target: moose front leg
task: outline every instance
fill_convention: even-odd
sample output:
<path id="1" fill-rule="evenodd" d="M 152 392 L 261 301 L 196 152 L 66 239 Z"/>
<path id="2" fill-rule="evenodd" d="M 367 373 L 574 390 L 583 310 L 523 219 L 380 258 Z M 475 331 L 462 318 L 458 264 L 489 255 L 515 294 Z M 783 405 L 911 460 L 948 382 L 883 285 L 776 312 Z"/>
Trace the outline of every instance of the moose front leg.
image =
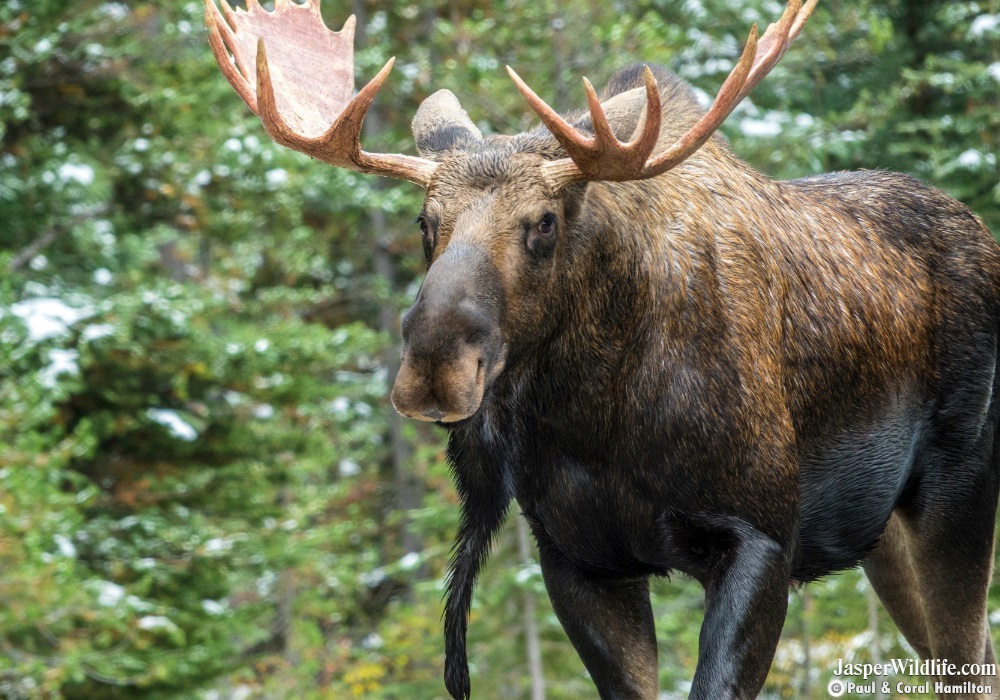
<path id="1" fill-rule="evenodd" d="M 449 567 L 447 593 L 444 616 L 445 650 L 445 686 L 455 700 L 466 700 L 471 694 L 466 645 L 467 624 L 475 581 L 487 558 L 492 540 L 505 521 L 512 496 L 507 473 L 501 463 L 484 463 L 482 454 L 470 449 L 466 436 L 454 432 L 449 441 L 448 454 L 456 479 L 457 489 L 462 502 L 461 521 Z"/>
<path id="2" fill-rule="evenodd" d="M 741 523 L 728 531 L 729 545 L 716 551 L 709 573 L 705 578 L 706 608 L 699 643 L 699 658 L 689 699 L 694 700 L 747 700 L 756 698 L 763 685 L 776 649 L 786 614 L 790 568 L 788 556 L 778 543 L 755 529 Z"/>
<path id="3" fill-rule="evenodd" d="M 649 596 L 648 578 L 644 577 L 623 580 L 594 577 L 578 569 L 543 538 L 539 538 L 540 561 L 545 584 L 556 615 L 592 677 L 602 700 L 655 700 L 658 695 L 657 643 Z"/>

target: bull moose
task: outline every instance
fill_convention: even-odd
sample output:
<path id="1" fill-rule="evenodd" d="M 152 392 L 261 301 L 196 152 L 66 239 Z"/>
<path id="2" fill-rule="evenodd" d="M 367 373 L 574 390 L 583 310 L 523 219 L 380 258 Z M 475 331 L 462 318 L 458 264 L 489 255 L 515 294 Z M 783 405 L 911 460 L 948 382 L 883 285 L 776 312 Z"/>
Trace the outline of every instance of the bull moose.
<path id="1" fill-rule="evenodd" d="M 657 650 L 647 580 L 680 570 L 705 588 L 705 612 L 691 699 L 755 698 L 764 683 L 786 615 L 788 587 L 861 564 L 893 619 L 919 656 L 966 664 L 995 663 L 987 616 L 998 483 L 996 368 L 1000 325 L 1000 250 L 983 223 L 961 203 L 909 177 L 885 172 L 834 173 L 787 182 L 771 181 L 740 160 L 714 131 L 776 63 L 805 24 L 817 1 L 790 0 L 781 19 L 759 37 L 754 26 L 744 52 L 707 111 L 686 83 L 664 70 L 638 66 L 617 72 L 600 97 L 585 79 L 588 111 L 563 118 L 507 69 L 543 126 L 516 136 L 483 136 L 448 90 L 435 93 L 418 108 L 412 127 L 419 156 L 367 153 L 358 142 L 365 113 L 391 70 L 392 60 L 355 96 L 353 88 L 353 17 L 339 33 L 325 28 L 317 1 L 277 0 L 274 12 L 248 0 L 248 11 L 205 0 L 211 45 L 222 71 L 274 140 L 337 167 L 410 181 L 427 189 L 418 221 L 428 270 L 415 302 L 402 319 L 403 356 L 391 399 L 400 414 L 443 425 L 463 510 L 447 587 L 445 684 L 453 698 L 471 697 L 465 637 L 473 585 L 514 498 L 530 523 L 551 603 L 603 699 L 657 698 Z M 980 697 L 996 676 L 942 676 L 942 697 Z"/>

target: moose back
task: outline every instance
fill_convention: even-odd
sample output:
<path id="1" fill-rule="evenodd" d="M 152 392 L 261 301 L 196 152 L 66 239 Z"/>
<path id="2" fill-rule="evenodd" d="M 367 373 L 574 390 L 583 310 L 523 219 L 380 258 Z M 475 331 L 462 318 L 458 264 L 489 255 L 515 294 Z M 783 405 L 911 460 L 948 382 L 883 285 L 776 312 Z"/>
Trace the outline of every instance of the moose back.
<path id="1" fill-rule="evenodd" d="M 473 584 L 514 498 L 531 524 L 552 605 L 603 698 L 657 698 L 657 654 L 648 577 L 681 570 L 704 585 L 706 599 L 692 699 L 754 698 L 764 683 L 784 622 L 789 586 L 861 564 L 895 622 L 919 656 L 967 664 L 995 663 L 986 614 L 998 488 L 996 366 L 1000 320 L 1000 251 L 981 221 L 959 202 L 906 176 L 880 172 L 840 173 L 781 183 L 765 178 L 735 156 L 715 130 L 788 49 L 816 4 L 791 0 L 782 18 L 759 37 L 753 28 L 744 53 L 706 112 L 685 83 L 665 71 L 638 66 L 616 73 L 600 97 L 585 81 L 589 112 L 562 118 L 509 71 L 544 126 L 519 136 L 482 136 L 450 92 L 440 91 L 423 102 L 412 124 L 419 156 L 365 153 L 358 142 L 364 114 L 391 70 L 391 62 L 355 96 L 353 89 L 353 18 L 336 34 L 324 27 L 316 0 L 301 5 L 283 0 L 269 13 L 251 0 L 247 12 L 205 0 L 211 43 L 223 73 L 276 141 L 336 166 L 415 182 L 427 190 L 419 221 L 428 270 L 416 300 L 402 321 L 403 355 L 391 400 L 402 415 L 439 423 L 450 432 L 448 452 L 463 506 L 450 572 L 445 614 L 445 684 L 455 699 L 471 696 L 465 637 Z M 997 686 L 996 676 L 941 678 Z"/>

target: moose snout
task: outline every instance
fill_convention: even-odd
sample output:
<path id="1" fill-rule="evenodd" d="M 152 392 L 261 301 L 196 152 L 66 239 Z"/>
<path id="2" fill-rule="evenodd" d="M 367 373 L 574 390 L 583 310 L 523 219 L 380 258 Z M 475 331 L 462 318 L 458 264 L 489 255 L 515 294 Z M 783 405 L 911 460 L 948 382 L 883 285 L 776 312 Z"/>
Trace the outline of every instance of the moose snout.
<path id="1" fill-rule="evenodd" d="M 502 368 L 504 356 L 499 323 L 495 272 L 482 253 L 474 249 L 459 250 L 450 255 L 446 254 L 431 267 L 415 303 L 402 319 L 403 352 L 401 365 L 391 396 L 394 407 L 402 415 L 419 420 L 451 423 L 470 417 L 478 411 L 489 384 Z"/>
<path id="2" fill-rule="evenodd" d="M 485 390 L 484 364 L 480 354 L 470 347 L 449 362 L 430 362 L 425 358 L 404 353 L 402 364 L 391 396 L 394 407 L 405 416 L 424 421 L 454 422 L 470 417 L 479 409 Z"/>

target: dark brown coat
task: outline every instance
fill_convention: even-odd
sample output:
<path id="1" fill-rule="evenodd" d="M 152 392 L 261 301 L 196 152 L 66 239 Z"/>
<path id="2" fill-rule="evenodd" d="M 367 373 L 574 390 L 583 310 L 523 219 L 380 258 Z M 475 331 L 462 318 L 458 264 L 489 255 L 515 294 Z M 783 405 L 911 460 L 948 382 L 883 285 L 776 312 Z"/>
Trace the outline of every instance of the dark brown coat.
<path id="1" fill-rule="evenodd" d="M 789 585 L 863 563 L 890 612 L 918 652 L 977 664 L 994 658 L 985 618 L 997 490 L 995 373 L 1000 297 L 1000 251 L 983 224 L 959 202 L 906 176 L 882 172 L 838 173 L 789 182 L 772 182 L 738 159 L 719 135 L 674 169 L 650 181 L 577 184 L 553 193 L 539 173 L 539 163 L 565 155 L 545 131 L 483 139 L 458 115 L 418 115 L 414 130 L 423 155 L 440 160 L 421 215 L 429 266 L 426 280 L 404 322 L 404 355 L 393 401 L 407 416 L 444 421 L 463 508 L 446 609 L 447 685 L 454 698 L 469 696 L 464 634 L 473 581 L 513 497 L 527 516 L 540 548 L 543 572 L 556 611 L 604 698 L 656 698 L 656 653 L 646 578 L 679 569 L 706 586 L 706 614 L 692 698 L 754 698 L 764 681 L 783 623 Z M 698 118 L 701 111 L 684 82 L 659 71 L 665 118 L 660 141 L 669 142 Z M 617 133 L 628 136 L 639 120 L 642 106 L 635 68 L 619 73 L 604 96 Z"/>

